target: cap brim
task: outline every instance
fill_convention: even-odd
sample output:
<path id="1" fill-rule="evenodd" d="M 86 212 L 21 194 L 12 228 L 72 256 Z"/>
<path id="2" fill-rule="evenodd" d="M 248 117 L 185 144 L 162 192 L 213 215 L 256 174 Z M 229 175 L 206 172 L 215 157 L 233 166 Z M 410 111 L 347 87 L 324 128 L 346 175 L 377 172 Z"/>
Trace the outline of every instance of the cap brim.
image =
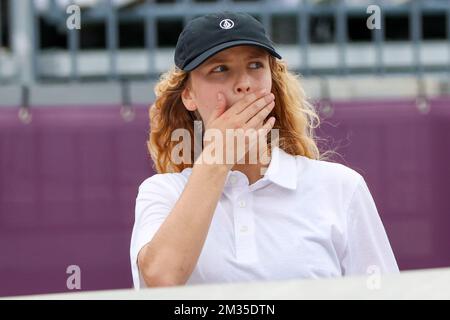
<path id="1" fill-rule="evenodd" d="M 265 49 L 273 56 L 277 57 L 279 60 L 283 58 L 272 48 L 264 44 L 255 41 L 247 40 L 235 40 L 237 41 L 232 41 L 220 44 L 204 52 L 189 63 L 182 69 L 185 71 L 190 71 L 196 68 L 206 60 L 215 54 L 225 49 L 236 46 L 243 45 L 252 45 L 261 47 Z"/>

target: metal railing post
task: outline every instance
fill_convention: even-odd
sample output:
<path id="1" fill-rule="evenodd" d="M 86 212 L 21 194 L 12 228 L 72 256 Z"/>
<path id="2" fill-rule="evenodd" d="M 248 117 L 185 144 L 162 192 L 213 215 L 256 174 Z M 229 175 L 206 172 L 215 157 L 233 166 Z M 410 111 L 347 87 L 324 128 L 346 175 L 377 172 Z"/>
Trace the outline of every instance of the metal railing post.
<path id="1" fill-rule="evenodd" d="M 310 43 L 309 34 L 309 24 L 310 18 L 309 5 L 308 0 L 303 0 L 299 2 L 297 14 L 297 19 L 298 37 L 297 41 L 299 46 L 299 57 L 301 57 L 301 65 L 300 69 L 304 75 L 308 75 L 310 73 L 309 64 L 309 41 Z"/>
<path id="2" fill-rule="evenodd" d="M 150 78 L 155 72 L 156 74 L 155 61 L 156 61 L 155 56 L 155 51 L 157 43 L 156 21 L 154 16 L 151 10 L 153 9 L 153 0 L 146 0 L 145 13 L 145 45 L 147 53 L 148 63 L 148 74 Z"/>
<path id="3" fill-rule="evenodd" d="M 448 55 L 448 64 L 447 62 L 449 79 L 450 82 L 450 0 L 448 3 L 447 1 L 447 5 L 446 24 L 446 34 Z M 449 87 L 450 87 L 450 83 L 449 82 Z"/>
<path id="4" fill-rule="evenodd" d="M 374 72 L 380 74 L 378 75 L 382 75 L 385 73 L 384 66 L 384 56 L 385 34 L 385 18 L 383 13 L 383 9 L 381 5 L 379 0 L 376 0 L 376 4 L 380 9 L 380 29 L 375 29 L 377 28 L 372 29 L 372 41 L 375 45 L 376 57 L 376 62 L 374 68 Z"/>
<path id="5" fill-rule="evenodd" d="M 35 37 L 33 37 L 33 25 L 34 17 L 33 10 L 34 6 L 32 0 L 23 0 L 21 1 L 11 1 L 11 11 L 10 20 L 12 23 L 11 37 L 15 63 L 19 70 L 17 76 L 19 84 L 32 84 L 35 80 L 34 52 L 35 42 Z"/>
<path id="6" fill-rule="evenodd" d="M 107 31 L 106 37 L 107 42 L 107 46 L 109 53 L 109 63 L 110 67 L 109 78 L 112 79 L 116 79 L 118 74 L 117 65 L 117 58 L 118 40 L 119 42 L 118 35 L 118 24 L 116 8 L 114 7 L 113 0 L 106 0 L 107 6 L 107 13 L 106 17 Z"/>
<path id="7" fill-rule="evenodd" d="M 79 45 L 80 47 L 79 40 L 79 32 L 76 28 L 72 29 L 70 29 L 66 26 L 68 41 L 68 45 L 70 53 L 70 77 L 72 81 L 78 80 L 79 76 L 78 71 L 78 61 Z M 75 4 L 75 0 L 71 0 L 71 5 Z"/>
<path id="8" fill-rule="evenodd" d="M 2 20 L 2 4 L 1 0 L 0 1 L 0 83 L 1 83 L 3 79 L 2 72 L 2 61 L 1 56 L 3 43 L 3 39 Z"/>
<path id="9" fill-rule="evenodd" d="M 421 5 L 419 0 L 412 0 L 410 10 L 410 36 L 413 46 L 413 62 L 414 66 L 413 68 L 416 73 L 421 77 L 423 73 L 421 58 L 421 49 L 422 27 L 421 11 L 422 12 L 420 5 Z"/>
<path id="10" fill-rule="evenodd" d="M 335 12 L 336 26 L 336 31 L 335 35 L 338 45 L 338 50 L 339 72 L 342 74 L 347 74 L 348 72 L 346 65 L 347 65 L 346 58 L 346 51 L 347 37 L 348 39 L 347 32 L 347 19 L 346 21 L 347 15 L 344 0 L 338 0 L 337 7 Z"/>
<path id="11" fill-rule="evenodd" d="M 271 38 L 273 33 L 272 29 L 271 16 L 266 9 L 270 6 L 270 0 L 261 0 L 263 1 L 261 5 L 262 12 L 261 17 L 261 21 L 264 26 L 265 29 L 268 36 Z"/>

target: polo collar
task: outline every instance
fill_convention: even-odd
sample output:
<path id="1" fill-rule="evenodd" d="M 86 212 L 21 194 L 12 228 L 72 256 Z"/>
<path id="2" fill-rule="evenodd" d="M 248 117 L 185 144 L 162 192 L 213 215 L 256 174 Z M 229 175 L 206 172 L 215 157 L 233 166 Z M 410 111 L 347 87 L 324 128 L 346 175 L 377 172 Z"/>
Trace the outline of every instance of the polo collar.
<path id="1" fill-rule="evenodd" d="M 296 157 L 287 153 L 279 147 L 273 147 L 270 162 L 268 167 L 264 175 L 263 180 L 269 180 L 278 185 L 285 188 L 293 190 L 297 189 L 297 164 Z M 226 185 L 229 185 L 230 177 L 233 173 L 238 175 L 243 174 L 238 171 L 238 172 L 230 170 L 227 177 Z M 188 167 L 181 172 L 187 176 L 191 174 L 192 168 Z"/>
<path id="2" fill-rule="evenodd" d="M 287 153 L 279 147 L 274 147 L 272 150 L 271 158 L 268 169 L 265 174 L 265 177 L 275 183 L 283 187 L 293 190 L 297 189 L 297 162 L 295 156 L 291 155 Z"/>

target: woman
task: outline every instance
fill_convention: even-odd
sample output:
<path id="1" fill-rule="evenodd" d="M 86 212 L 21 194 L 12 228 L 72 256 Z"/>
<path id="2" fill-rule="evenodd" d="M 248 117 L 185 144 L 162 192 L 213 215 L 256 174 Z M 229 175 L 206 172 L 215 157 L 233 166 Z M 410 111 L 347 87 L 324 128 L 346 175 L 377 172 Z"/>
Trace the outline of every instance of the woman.
<path id="1" fill-rule="evenodd" d="M 135 288 L 204 283 L 332 277 L 379 272 L 398 272 L 397 265 L 377 210 L 363 177 L 353 170 L 342 165 L 325 161 L 317 146 L 313 131 L 318 124 L 318 118 L 313 108 L 306 100 L 298 77 L 289 72 L 258 21 L 249 15 L 241 13 L 223 12 L 203 16 L 190 21 L 180 35 L 175 52 L 175 68 L 162 76 L 156 87 L 156 101 L 150 110 L 151 126 L 148 148 L 158 172 L 141 184 L 136 201 L 136 213 L 130 252 L 134 284 Z M 234 143 L 244 136 L 244 143 Z"/>

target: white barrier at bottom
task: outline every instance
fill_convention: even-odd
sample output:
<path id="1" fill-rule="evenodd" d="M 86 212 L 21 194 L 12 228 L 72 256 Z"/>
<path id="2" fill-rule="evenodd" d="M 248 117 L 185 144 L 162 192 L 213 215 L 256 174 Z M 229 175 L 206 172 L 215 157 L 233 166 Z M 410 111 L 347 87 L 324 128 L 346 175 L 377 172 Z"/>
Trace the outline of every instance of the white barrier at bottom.
<path id="1" fill-rule="evenodd" d="M 101 291 L 93 291 L 16 297 L 12 299 L 121 299 L 180 300 L 214 300 L 218 299 L 231 300 L 243 300 L 316 299 L 450 299 L 450 268 L 434 269 L 409 271 L 394 275 L 380 275 L 373 274 L 366 277 L 351 277 L 334 279 L 308 280 L 294 280 L 275 282 L 254 282 L 227 284 L 196 285 L 160 288 L 153 288 L 137 290 L 132 289 Z"/>

